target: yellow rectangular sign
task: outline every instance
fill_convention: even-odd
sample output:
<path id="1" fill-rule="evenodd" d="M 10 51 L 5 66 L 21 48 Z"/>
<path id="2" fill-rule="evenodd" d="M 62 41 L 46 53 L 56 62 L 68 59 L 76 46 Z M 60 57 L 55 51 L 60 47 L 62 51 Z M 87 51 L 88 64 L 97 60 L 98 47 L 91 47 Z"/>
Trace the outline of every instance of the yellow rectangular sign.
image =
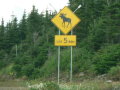
<path id="1" fill-rule="evenodd" d="M 54 41 L 55 45 L 56 46 L 76 46 L 76 35 L 55 35 L 55 43 Z"/>

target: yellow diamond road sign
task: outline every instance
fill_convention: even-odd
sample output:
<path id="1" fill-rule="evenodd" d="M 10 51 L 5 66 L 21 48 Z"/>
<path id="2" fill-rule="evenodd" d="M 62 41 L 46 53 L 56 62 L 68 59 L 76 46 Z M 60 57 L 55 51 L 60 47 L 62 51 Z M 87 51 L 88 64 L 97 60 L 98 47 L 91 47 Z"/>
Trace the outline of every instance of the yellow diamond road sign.
<path id="1" fill-rule="evenodd" d="M 53 17 L 51 21 L 65 34 L 69 33 L 81 20 L 67 7 L 65 7 L 54 17 Z"/>
<path id="2" fill-rule="evenodd" d="M 55 35 L 55 43 L 54 41 L 55 45 L 56 46 L 76 46 L 76 35 Z"/>

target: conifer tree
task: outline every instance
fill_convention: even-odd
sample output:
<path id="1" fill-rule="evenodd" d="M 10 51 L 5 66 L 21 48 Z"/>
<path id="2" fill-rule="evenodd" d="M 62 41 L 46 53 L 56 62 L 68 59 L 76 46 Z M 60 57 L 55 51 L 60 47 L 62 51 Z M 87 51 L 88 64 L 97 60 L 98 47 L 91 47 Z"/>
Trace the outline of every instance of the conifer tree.
<path id="1" fill-rule="evenodd" d="M 2 19 L 0 29 L 0 49 L 1 51 L 4 47 L 4 43 L 5 33 L 4 21 L 2 17 Z"/>

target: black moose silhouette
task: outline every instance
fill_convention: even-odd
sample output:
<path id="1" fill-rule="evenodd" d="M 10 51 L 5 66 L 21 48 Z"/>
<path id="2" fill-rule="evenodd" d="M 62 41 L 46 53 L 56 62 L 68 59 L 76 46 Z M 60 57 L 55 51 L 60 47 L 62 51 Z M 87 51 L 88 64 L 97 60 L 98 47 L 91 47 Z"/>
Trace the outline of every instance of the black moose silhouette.
<path id="1" fill-rule="evenodd" d="M 64 28 L 66 26 L 65 23 L 67 22 L 69 24 L 67 24 L 67 28 L 70 24 L 71 26 L 71 18 L 67 18 L 66 15 L 66 14 L 61 13 L 59 17 L 61 17 L 62 21 L 63 20 L 62 24 Z"/>

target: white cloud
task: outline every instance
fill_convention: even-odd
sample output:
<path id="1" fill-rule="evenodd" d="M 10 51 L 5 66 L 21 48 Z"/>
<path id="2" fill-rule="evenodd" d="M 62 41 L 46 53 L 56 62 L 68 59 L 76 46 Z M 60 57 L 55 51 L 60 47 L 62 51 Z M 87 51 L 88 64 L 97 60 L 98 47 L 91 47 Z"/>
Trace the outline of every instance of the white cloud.
<path id="1" fill-rule="evenodd" d="M 68 5 L 68 1 L 70 0 L 0 0 L 0 21 L 2 17 L 3 19 L 4 17 L 4 19 L 7 23 L 10 19 L 11 21 L 11 16 L 14 11 L 14 15 L 18 17 L 18 19 L 22 19 L 21 18 L 23 14 L 23 13 L 25 9 L 28 14 L 31 10 L 33 5 L 37 6 L 36 7 L 39 11 L 40 12 L 45 11 L 46 9 L 54 11 L 52 10 L 54 10 L 53 7 L 58 11 L 64 7 L 64 6 Z"/>

